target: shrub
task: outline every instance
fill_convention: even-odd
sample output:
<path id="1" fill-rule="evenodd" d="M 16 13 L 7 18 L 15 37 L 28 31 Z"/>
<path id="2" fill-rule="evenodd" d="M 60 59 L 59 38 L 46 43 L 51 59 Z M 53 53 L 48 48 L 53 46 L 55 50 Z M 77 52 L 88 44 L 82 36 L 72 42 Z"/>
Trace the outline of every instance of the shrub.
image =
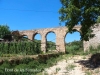
<path id="1" fill-rule="evenodd" d="M 67 43 L 66 47 L 66 51 L 67 53 L 76 54 L 81 51 L 82 51 L 83 47 L 83 42 L 81 41 L 73 41 L 75 42 Z"/>
<path id="2" fill-rule="evenodd" d="M 21 41 L 23 42 L 16 42 L 4 43 L 0 43 L 0 53 L 3 54 L 18 54 L 23 53 L 27 55 L 30 55 L 37 54 L 41 53 L 41 48 L 39 43 L 31 42 L 25 42 Z"/>

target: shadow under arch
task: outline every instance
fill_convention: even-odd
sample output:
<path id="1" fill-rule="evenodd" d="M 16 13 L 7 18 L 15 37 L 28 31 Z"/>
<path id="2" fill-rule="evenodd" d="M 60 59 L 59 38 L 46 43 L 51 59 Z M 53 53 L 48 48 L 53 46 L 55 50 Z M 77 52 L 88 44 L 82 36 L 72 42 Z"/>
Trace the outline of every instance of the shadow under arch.
<path id="1" fill-rule="evenodd" d="M 48 32 L 47 32 L 45 36 L 46 40 L 46 52 L 51 52 L 56 51 L 56 33 L 54 31 L 50 31 Z"/>

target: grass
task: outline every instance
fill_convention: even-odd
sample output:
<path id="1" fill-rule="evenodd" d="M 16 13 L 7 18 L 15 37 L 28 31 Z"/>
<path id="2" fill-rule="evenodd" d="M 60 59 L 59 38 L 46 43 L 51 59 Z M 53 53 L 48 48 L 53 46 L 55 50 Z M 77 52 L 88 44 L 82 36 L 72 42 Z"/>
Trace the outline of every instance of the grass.
<path id="1" fill-rule="evenodd" d="M 70 64 L 69 63 L 66 67 L 67 72 L 74 70 L 74 68 L 77 66 Z"/>
<path id="2" fill-rule="evenodd" d="M 100 69 L 98 67 L 97 69 L 91 70 L 85 70 L 85 75 L 100 75 Z"/>
<path id="3" fill-rule="evenodd" d="M 9 63 L 8 61 L 3 63 L 1 66 L 0 64 L 0 75 L 4 75 L 3 74 L 4 72 L 3 71 L 4 69 L 5 65 L 7 69 L 8 67 L 9 69 L 12 68 L 20 68 L 24 69 L 25 68 L 32 69 L 36 70 L 35 69 L 39 70 L 39 72 L 33 73 L 32 71 L 33 75 L 35 75 L 40 72 L 41 72 L 46 68 L 47 68 L 56 64 L 58 60 L 59 61 L 61 58 L 62 60 L 63 55 L 57 54 L 52 55 L 54 56 L 48 57 L 50 58 L 46 60 L 47 59 L 43 59 L 46 61 L 42 61 L 41 63 L 40 59 L 34 60 L 32 58 L 28 58 L 28 57 L 21 60 L 20 63 L 16 61 L 18 60 L 16 59 L 15 58 L 14 63 Z M 13 75 L 15 73 L 6 73 L 9 75 Z M 10 58 L 6 55 L 3 57 L 7 56 L 7 58 Z M 17 73 L 17 75 L 20 75 L 20 73 Z M 24 71 L 23 74 L 25 74 Z M 16 64 L 18 63 L 18 65 Z M 2 71 L 3 73 L 2 73 L 1 72 Z M 27 65 L 26 66 L 26 64 L 27 64 Z M 57 70 L 58 72 L 58 69 Z M 2 68 L 3 68 L 3 69 L 2 69 Z"/>
<path id="4" fill-rule="evenodd" d="M 92 73 L 88 71 L 87 72 L 86 70 L 85 75 L 92 75 Z"/>
<path id="5" fill-rule="evenodd" d="M 56 58 L 52 59 L 51 57 L 51 59 L 47 61 L 47 66 L 46 66 L 43 68 L 48 68 L 52 66 L 57 64 L 57 62 L 63 60 L 64 59 L 68 60 L 66 59 L 70 59 L 68 58 L 72 55 L 68 54 L 63 54 L 65 55 L 61 55 L 55 59 Z M 58 66 L 55 70 L 55 74 L 56 73 L 61 70 L 60 69 Z M 41 73 L 40 71 L 40 73 L 37 73 L 37 75 L 40 75 L 44 72 L 43 71 L 44 71 L 45 72 L 45 71 L 44 69 Z"/>
<path id="6" fill-rule="evenodd" d="M 19 54 L 2 54 L 1 57 L 10 57 L 17 56 Z"/>

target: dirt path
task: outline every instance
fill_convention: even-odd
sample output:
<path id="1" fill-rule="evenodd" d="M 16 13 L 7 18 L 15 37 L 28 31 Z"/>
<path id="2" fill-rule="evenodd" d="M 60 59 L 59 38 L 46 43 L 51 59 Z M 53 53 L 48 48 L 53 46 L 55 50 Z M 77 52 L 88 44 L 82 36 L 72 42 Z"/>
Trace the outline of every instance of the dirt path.
<path id="1" fill-rule="evenodd" d="M 96 70 L 89 70 L 85 67 L 84 66 L 79 64 L 80 63 L 75 63 L 78 61 L 84 59 L 85 60 L 86 59 L 87 61 L 87 58 L 82 56 L 75 56 L 75 57 L 68 59 L 69 60 L 64 59 L 60 61 L 55 65 L 49 68 L 45 69 L 45 71 L 43 73 L 44 75 L 100 75 L 100 72 L 99 74 L 100 70 L 98 71 L 98 69 Z M 99 73 L 95 74 L 95 72 L 97 72 Z"/>

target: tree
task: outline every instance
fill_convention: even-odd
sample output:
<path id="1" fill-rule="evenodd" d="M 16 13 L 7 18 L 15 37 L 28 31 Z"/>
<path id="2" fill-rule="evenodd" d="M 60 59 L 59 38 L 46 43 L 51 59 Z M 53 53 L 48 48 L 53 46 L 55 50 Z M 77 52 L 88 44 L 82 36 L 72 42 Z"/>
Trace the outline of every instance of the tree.
<path id="1" fill-rule="evenodd" d="M 87 40 L 85 41 L 89 40 L 90 37 L 89 36 L 93 35 L 91 34 L 92 30 L 89 28 L 95 24 L 97 19 L 100 14 L 100 0 L 60 0 L 60 1 L 62 5 L 62 6 L 59 11 L 60 15 L 61 13 L 60 20 L 64 22 L 65 22 L 65 26 L 67 26 L 69 30 L 69 32 L 74 32 L 73 29 L 73 28 L 75 25 L 79 25 L 80 24 L 82 26 L 80 30 L 81 30 L 81 40 Z"/>
<path id="2" fill-rule="evenodd" d="M 4 39 L 4 41 L 12 41 L 13 39 L 11 34 L 7 34 L 3 36 L 2 39 Z"/>
<path id="3" fill-rule="evenodd" d="M 12 34 L 11 33 L 11 32 L 9 28 L 9 26 L 5 25 L 0 25 L 0 38 L 2 38 L 6 35 Z"/>

